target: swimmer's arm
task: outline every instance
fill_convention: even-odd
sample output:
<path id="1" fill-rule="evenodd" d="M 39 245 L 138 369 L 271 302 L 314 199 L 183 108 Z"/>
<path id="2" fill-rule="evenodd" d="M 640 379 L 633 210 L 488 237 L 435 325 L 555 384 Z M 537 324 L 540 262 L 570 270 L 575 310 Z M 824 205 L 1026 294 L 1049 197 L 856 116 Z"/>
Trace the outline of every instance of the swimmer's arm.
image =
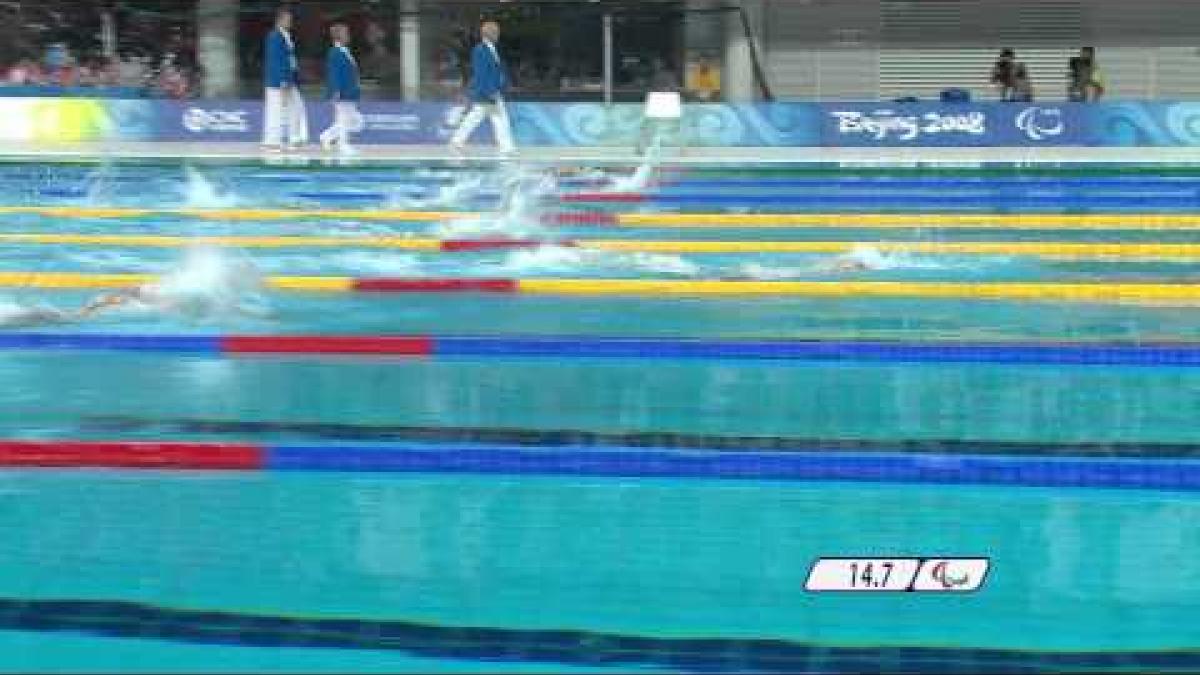
<path id="1" fill-rule="evenodd" d="M 139 291 L 126 289 L 100 295 L 90 301 L 78 310 L 74 315 L 78 318 L 84 318 L 89 317 L 105 309 L 122 305 L 139 297 Z"/>

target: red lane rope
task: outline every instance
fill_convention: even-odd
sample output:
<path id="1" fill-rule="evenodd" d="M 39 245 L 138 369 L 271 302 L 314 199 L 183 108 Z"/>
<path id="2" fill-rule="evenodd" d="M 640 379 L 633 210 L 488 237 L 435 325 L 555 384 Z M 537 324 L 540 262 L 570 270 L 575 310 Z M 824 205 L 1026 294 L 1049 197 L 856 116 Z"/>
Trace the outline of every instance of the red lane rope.
<path id="1" fill-rule="evenodd" d="M 388 336 L 306 336 L 237 335 L 224 337 L 221 342 L 221 350 L 226 353 L 251 354 L 317 354 L 321 353 L 414 356 L 426 356 L 432 354 L 432 339 L 428 337 Z"/>
<path id="2" fill-rule="evenodd" d="M 0 441 L 0 467 L 19 467 L 69 468 L 74 467 L 149 469 L 245 470 L 262 469 L 265 465 L 265 452 L 262 447 L 248 444 L 190 443 L 180 442 L 91 442 L 69 441 Z"/>

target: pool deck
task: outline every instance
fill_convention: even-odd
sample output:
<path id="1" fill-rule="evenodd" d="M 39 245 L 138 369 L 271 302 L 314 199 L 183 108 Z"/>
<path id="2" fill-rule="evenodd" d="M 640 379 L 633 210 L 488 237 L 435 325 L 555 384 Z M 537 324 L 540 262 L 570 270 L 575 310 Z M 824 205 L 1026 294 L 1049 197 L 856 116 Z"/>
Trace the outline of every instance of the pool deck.
<path id="1" fill-rule="evenodd" d="M 1194 148 L 989 147 L 985 148 L 952 147 L 898 148 L 831 148 L 813 147 L 779 148 L 686 147 L 664 149 L 664 160 L 675 164 L 744 163 L 820 163 L 841 162 L 868 165 L 892 165 L 910 163 L 978 163 L 982 162 L 1029 163 L 1200 163 L 1200 149 Z M 356 164 L 364 162 L 445 161 L 454 159 L 445 146 L 413 145 L 359 146 L 357 156 L 345 157 L 311 146 L 303 150 L 280 153 L 263 152 L 257 144 L 241 143 L 133 142 L 92 142 L 37 144 L 0 142 L 0 156 L 12 159 L 39 159 L 45 161 L 95 160 L 129 158 L 220 160 L 263 160 L 280 164 L 318 162 L 333 164 Z M 629 146 L 591 146 L 587 147 L 531 147 L 522 149 L 519 160 L 535 162 L 563 162 L 630 163 L 640 159 Z M 465 161 L 499 160 L 492 146 L 476 146 L 465 155 Z"/>

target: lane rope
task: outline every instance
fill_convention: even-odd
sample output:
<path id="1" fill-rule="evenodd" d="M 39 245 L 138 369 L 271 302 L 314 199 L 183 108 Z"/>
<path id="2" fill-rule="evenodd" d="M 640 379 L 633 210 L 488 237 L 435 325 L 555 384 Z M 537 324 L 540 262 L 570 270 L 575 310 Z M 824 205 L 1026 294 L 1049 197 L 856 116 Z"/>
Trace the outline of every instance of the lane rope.
<path id="1" fill-rule="evenodd" d="M 182 247 L 192 245 L 208 245 L 247 248 L 377 248 L 437 252 L 470 252 L 555 246 L 619 252 L 687 253 L 696 254 L 783 253 L 836 254 L 849 252 L 864 246 L 885 253 L 1028 256 L 1074 259 L 1200 259 L 1200 244 L 1184 243 L 1002 242 L 909 242 L 795 241 L 664 240 L 632 240 L 610 239 L 543 241 L 524 239 L 439 239 L 409 236 L 200 236 L 52 233 L 0 233 L 0 244 L 63 245 L 139 247 Z"/>
<path id="2" fill-rule="evenodd" d="M 583 211 L 549 214 L 545 220 L 562 224 L 610 225 L 628 227 L 695 228 L 791 228 L 795 227 L 881 229 L 1021 229 L 1066 230 L 1110 229 L 1119 230 L 1200 230 L 1200 213 L 1000 213 L 614 213 Z M 462 218 L 479 218 L 488 215 L 476 212 L 351 209 L 222 209 L 165 209 L 105 207 L 1 206 L 1 215 L 35 215 L 54 218 L 101 219 L 128 219 L 158 217 L 175 217 L 208 220 L 259 221 L 332 219 L 395 222 L 437 222 Z"/>
<path id="3" fill-rule="evenodd" d="M 487 278 L 358 278 L 342 276 L 269 276 L 263 282 L 275 290 L 316 292 L 430 293 L 489 293 L 576 296 L 689 296 L 712 297 L 758 296 L 830 297 L 903 297 L 1045 301 L 1077 301 L 1111 303 L 1194 304 L 1200 302 L 1200 284 L 1140 283 L 980 282 L 834 281 L 780 281 L 552 278 L 535 279 Z M 150 274 L 112 274 L 0 272 L 0 287 L 69 289 L 130 287 L 154 281 Z"/>

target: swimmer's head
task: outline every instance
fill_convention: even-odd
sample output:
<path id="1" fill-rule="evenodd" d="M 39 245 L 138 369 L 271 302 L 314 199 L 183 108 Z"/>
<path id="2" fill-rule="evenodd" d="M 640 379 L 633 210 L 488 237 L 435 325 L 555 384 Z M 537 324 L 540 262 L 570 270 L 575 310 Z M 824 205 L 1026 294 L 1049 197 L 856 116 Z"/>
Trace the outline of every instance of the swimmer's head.
<path id="1" fill-rule="evenodd" d="M 843 260 L 843 262 L 853 266 L 846 269 L 866 270 L 885 269 L 891 266 L 891 261 L 876 248 L 869 246 L 856 246 L 849 252 Z"/>

